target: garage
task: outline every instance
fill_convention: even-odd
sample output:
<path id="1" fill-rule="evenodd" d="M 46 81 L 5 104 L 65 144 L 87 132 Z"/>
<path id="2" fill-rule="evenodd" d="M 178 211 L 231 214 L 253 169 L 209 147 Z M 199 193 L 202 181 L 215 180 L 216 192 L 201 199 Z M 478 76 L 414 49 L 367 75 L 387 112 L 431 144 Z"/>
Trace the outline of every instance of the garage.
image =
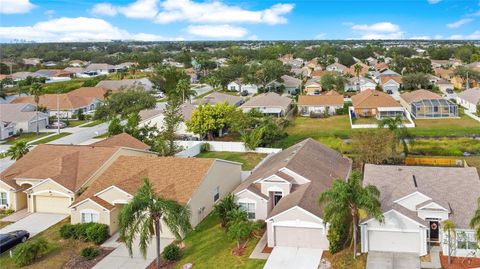
<path id="1" fill-rule="evenodd" d="M 374 231 L 370 230 L 368 233 L 368 241 L 369 251 L 407 252 L 412 253 L 420 253 L 420 237 L 419 232 L 413 232 L 391 231 Z"/>
<path id="2" fill-rule="evenodd" d="M 278 226 L 274 226 L 274 230 L 275 246 L 294 247 L 311 248 L 315 248 L 328 249 L 328 241 L 321 228 L 298 227 Z"/>
<path id="3" fill-rule="evenodd" d="M 39 129 L 45 129 L 48 124 L 48 119 L 46 118 L 39 118 L 38 123 Z M 36 131 L 37 125 L 37 124 L 36 120 L 34 120 L 30 122 L 28 128 L 28 132 L 32 132 Z"/>
<path id="4" fill-rule="evenodd" d="M 70 204 L 70 198 L 63 196 L 46 196 L 34 195 L 34 212 L 45 213 L 69 214 L 70 214 L 70 209 L 68 208 Z"/>

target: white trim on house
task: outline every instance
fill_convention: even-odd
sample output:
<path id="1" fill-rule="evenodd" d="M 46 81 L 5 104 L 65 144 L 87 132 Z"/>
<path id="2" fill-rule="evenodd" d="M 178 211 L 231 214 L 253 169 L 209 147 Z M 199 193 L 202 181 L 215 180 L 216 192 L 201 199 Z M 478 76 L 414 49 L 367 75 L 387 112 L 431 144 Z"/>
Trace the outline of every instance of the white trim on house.
<path id="1" fill-rule="evenodd" d="M 424 209 L 433 209 L 429 206 L 434 206 L 433 208 L 444 210 L 443 211 L 449 212 L 451 211 L 443 207 L 437 203 L 432 201 L 432 202 L 429 203 L 417 209 L 417 211 Z"/>
<path id="2" fill-rule="evenodd" d="M 248 187 L 247 189 L 243 189 L 242 191 L 235 193 L 235 195 L 239 195 L 244 192 L 248 192 L 256 196 L 262 200 L 264 201 L 268 201 L 268 199 L 266 199 L 263 197 L 249 190 L 248 191 Z"/>
<path id="3" fill-rule="evenodd" d="M 287 227 L 306 228 L 311 228 L 322 229 L 324 235 L 325 233 L 325 226 L 320 224 L 308 221 L 306 221 L 295 219 L 297 220 L 290 220 L 275 222 L 272 223 L 272 226 L 275 227 L 279 226 L 282 227 Z"/>
<path id="4" fill-rule="evenodd" d="M 422 227 L 426 228 L 426 226 L 408 217 L 394 209 L 391 209 L 381 214 L 384 215 L 389 214 L 393 212 L 400 215 L 401 216 L 417 224 Z M 376 220 L 375 218 L 371 218 L 367 220 L 360 223 L 359 225 L 365 225 L 370 222 Z"/>
<path id="5" fill-rule="evenodd" d="M 309 183 L 312 181 L 308 179 L 292 170 L 286 167 L 283 167 L 278 170 L 278 171 L 282 172 L 295 178 L 296 177 L 297 177 L 303 180 L 307 183 Z M 296 176 L 293 176 L 294 175 Z"/>
<path id="6" fill-rule="evenodd" d="M 326 223 L 323 219 L 312 213 L 308 211 L 297 205 L 295 206 L 290 208 L 271 217 L 266 219 L 265 221 L 270 221 L 274 218 L 282 215 L 290 211 L 295 209 L 299 209 L 305 213 L 317 219 L 323 223 Z"/>
<path id="7" fill-rule="evenodd" d="M 54 190 L 41 190 L 43 191 L 39 191 L 34 193 L 30 193 L 29 195 L 34 196 L 38 195 L 41 196 L 41 194 L 46 193 L 53 193 L 58 194 L 64 196 L 68 198 L 73 198 L 70 195 L 66 194 L 63 192 L 58 191 Z"/>
<path id="8" fill-rule="evenodd" d="M 69 206 L 69 208 L 72 208 L 77 207 L 82 204 L 88 201 L 92 202 L 96 204 L 102 208 L 108 211 L 111 211 L 90 198 L 88 198 L 86 199 L 81 201 L 75 204 Z"/>
<path id="9" fill-rule="evenodd" d="M 392 202 L 397 203 L 399 203 L 401 201 L 411 197 L 418 194 L 426 198 L 426 200 L 431 200 L 433 199 L 428 196 L 418 191 L 416 191 L 414 192 L 409 194 L 398 199 Z"/>
<path id="10" fill-rule="evenodd" d="M 29 188 L 24 191 L 24 192 L 28 193 L 30 191 L 34 188 L 39 186 L 49 181 L 54 183 L 61 187 L 65 190 L 70 194 L 74 194 L 75 193 L 64 186 L 54 180 L 50 178 L 46 178 L 48 179 L 45 179 Z"/>
<path id="11" fill-rule="evenodd" d="M 124 193 L 125 194 L 130 197 L 133 197 L 133 195 L 129 193 L 114 185 L 110 185 L 112 186 L 105 188 L 105 189 L 94 194 L 94 196 L 98 196 L 103 193 L 104 193 L 113 188 L 119 191 Z"/>

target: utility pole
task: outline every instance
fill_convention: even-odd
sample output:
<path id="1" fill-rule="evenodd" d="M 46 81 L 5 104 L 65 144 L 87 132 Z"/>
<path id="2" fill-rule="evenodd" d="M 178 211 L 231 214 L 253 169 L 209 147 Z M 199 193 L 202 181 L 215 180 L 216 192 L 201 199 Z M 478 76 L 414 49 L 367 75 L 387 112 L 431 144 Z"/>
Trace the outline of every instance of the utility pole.
<path id="1" fill-rule="evenodd" d="M 470 89 L 469 88 L 469 73 L 467 70 L 466 75 L 466 90 Z"/>
<path id="2" fill-rule="evenodd" d="M 57 133 L 60 134 L 60 122 L 59 107 L 59 88 L 57 91 Z"/>

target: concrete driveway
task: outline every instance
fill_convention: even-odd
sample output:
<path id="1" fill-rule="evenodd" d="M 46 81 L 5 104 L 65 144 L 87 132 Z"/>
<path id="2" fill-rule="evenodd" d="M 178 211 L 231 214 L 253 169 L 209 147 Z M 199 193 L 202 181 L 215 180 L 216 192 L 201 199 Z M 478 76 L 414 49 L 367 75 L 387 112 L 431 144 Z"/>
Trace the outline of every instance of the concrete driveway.
<path id="1" fill-rule="evenodd" d="M 263 269 L 287 269 L 291 268 L 302 269 L 318 269 L 323 252 L 323 249 L 311 248 L 282 247 L 276 246 L 273 250 L 268 259 Z"/>
<path id="2" fill-rule="evenodd" d="M 138 240 L 135 240 L 133 247 L 133 254 L 131 258 L 129 255 L 128 250 L 125 244 L 116 242 L 118 238 L 118 233 L 110 239 L 101 246 L 108 247 L 116 247 L 116 249 L 96 264 L 92 269 L 109 269 L 113 268 L 122 269 L 144 269 L 148 266 L 155 260 L 156 256 L 156 243 L 154 237 L 148 247 L 147 252 L 146 258 L 144 259 L 139 250 Z M 174 239 L 161 238 L 161 252 L 168 245 L 174 241 Z"/>
<path id="3" fill-rule="evenodd" d="M 30 238 L 54 225 L 64 219 L 68 217 L 68 215 L 64 214 L 37 213 L 36 213 L 33 213 L 21 219 L 16 222 L 6 226 L 0 230 L 0 234 L 7 233 L 16 230 L 25 230 L 30 232 Z"/>
<path id="4" fill-rule="evenodd" d="M 405 253 L 383 252 L 379 252 L 371 251 L 368 252 L 366 269 L 420 269 L 420 259 L 418 255 L 414 253 Z"/>

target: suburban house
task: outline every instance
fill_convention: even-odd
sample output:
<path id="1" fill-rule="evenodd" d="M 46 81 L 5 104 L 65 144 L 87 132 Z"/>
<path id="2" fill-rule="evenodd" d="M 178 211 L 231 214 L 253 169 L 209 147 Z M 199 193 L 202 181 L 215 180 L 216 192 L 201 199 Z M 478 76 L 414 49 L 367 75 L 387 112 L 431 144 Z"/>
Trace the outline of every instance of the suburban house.
<path id="1" fill-rule="evenodd" d="M 348 80 L 345 86 L 345 91 L 355 92 L 359 92 L 364 91 L 368 89 L 372 89 L 373 90 L 376 88 L 377 84 L 372 80 L 364 77 L 356 78 L 358 77 L 353 77 L 349 79 Z"/>
<path id="2" fill-rule="evenodd" d="M 305 84 L 304 85 L 304 93 L 308 95 L 315 95 L 320 94 L 320 93 L 322 89 L 321 84 L 319 79 L 315 79 L 313 78 L 308 80 L 307 80 Z"/>
<path id="3" fill-rule="evenodd" d="M 103 80 L 99 82 L 96 86 L 97 87 L 101 87 L 107 90 L 116 91 L 124 89 L 138 88 L 142 88 L 146 91 L 152 91 L 153 89 L 153 83 L 147 78 L 142 78 L 138 79 L 134 79 L 114 80 Z"/>
<path id="4" fill-rule="evenodd" d="M 383 92 L 369 89 L 359 93 L 351 97 L 353 109 L 351 112 L 353 117 L 375 117 L 378 119 L 389 117 L 396 117 L 397 115 L 403 117 L 405 116 L 405 111 L 403 107 L 397 101 L 387 94 Z"/>
<path id="5" fill-rule="evenodd" d="M 471 88 L 462 92 L 457 95 L 457 103 L 468 110 L 469 111 L 473 113 L 477 113 L 480 112 L 479 108 L 480 102 L 480 88 Z"/>
<path id="6" fill-rule="evenodd" d="M 78 110 L 82 110 L 85 113 L 90 113 L 95 110 L 98 105 L 104 100 L 105 90 L 99 87 L 82 87 L 67 93 L 59 94 L 49 94 L 41 95 L 39 101 L 39 105 L 47 108 L 50 116 L 56 116 L 58 108 L 61 119 L 62 118 L 71 118 Z M 34 96 L 19 96 L 11 103 L 24 103 L 35 104 Z"/>
<path id="7" fill-rule="evenodd" d="M 83 76 L 88 77 L 98 76 L 102 75 L 106 75 L 115 71 L 115 66 L 104 63 L 92 63 L 85 67 L 84 71 Z"/>
<path id="8" fill-rule="evenodd" d="M 0 120 L 0 140 L 3 140 L 15 135 L 16 131 L 15 123 L 11 122 L 7 122 L 2 120 Z"/>
<path id="9" fill-rule="evenodd" d="M 291 108 L 291 105 L 293 101 L 290 97 L 282 96 L 273 92 L 268 92 L 254 96 L 247 101 L 239 107 L 245 112 L 247 112 L 252 109 L 255 109 L 265 115 L 273 115 L 278 117 L 282 117 L 287 115 Z"/>
<path id="10" fill-rule="evenodd" d="M 50 83 L 55 82 L 66 81 L 71 80 L 72 73 L 68 71 L 60 69 L 42 69 L 33 73 L 32 76 L 41 77 L 47 78 L 46 79 L 45 83 Z"/>
<path id="11" fill-rule="evenodd" d="M 70 61 L 69 62 L 69 66 L 72 67 L 83 67 L 87 65 L 88 63 L 87 61 L 77 60 L 72 60 Z"/>
<path id="12" fill-rule="evenodd" d="M 36 131 L 37 125 L 37 121 L 36 106 L 31 104 L 25 103 L 17 103 L 13 104 L 0 104 L 0 121 L 5 122 L 10 122 L 15 124 L 14 133 L 32 132 Z M 48 114 L 42 112 L 38 112 L 38 125 L 39 129 L 43 129 L 49 124 Z"/>
<path id="13" fill-rule="evenodd" d="M 245 91 L 249 93 L 247 94 L 256 94 L 258 91 L 259 86 L 255 84 L 242 84 L 240 80 L 238 79 L 236 80 L 231 82 L 227 85 L 227 89 L 230 91 L 244 92 Z"/>
<path id="14" fill-rule="evenodd" d="M 80 196 L 71 207 L 71 224 L 90 222 L 96 222 L 109 225 L 111 235 L 118 230 L 118 215 L 122 207 L 130 201 L 142 185 L 145 178 L 149 179 L 156 193 L 161 195 L 165 198 L 174 200 L 181 204 L 189 207 L 191 213 L 190 222 L 194 227 L 211 212 L 215 203 L 228 194 L 241 183 L 241 164 L 217 159 L 161 157 L 152 156 L 120 156 L 107 168 L 101 174 Z M 160 237 L 167 238 L 176 238 L 164 224 Z"/>
<path id="15" fill-rule="evenodd" d="M 417 119 L 434 118 L 447 118 L 458 117 L 458 108 L 456 104 L 450 101 L 445 99 L 438 95 L 432 92 L 427 90 L 422 89 L 404 93 L 400 95 L 400 102 L 413 117 Z"/>
<path id="16" fill-rule="evenodd" d="M 297 58 L 289 60 L 286 64 L 287 65 L 291 66 L 293 68 L 299 68 L 303 67 L 304 63 L 304 60 L 300 58 Z"/>
<path id="17" fill-rule="evenodd" d="M 400 76 L 380 76 L 380 78 L 379 83 L 383 90 L 384 91 L 390 94 L 394 93 L 398 93 L 399 90 L 402 86 L 402 77 Z"/>
<path id="18" fill-rule="evenodd" d="M 374 251 L 415 253 L 421 256 L 428 254 L 431 245 L 439 244 L 442 248 L 445 256 L 448 251 L 448 241 L 442 227 L 442 222 L 448 219 L 454 222 L 456 246 L 453 256 L 463 256 L 472 255 L 474 248 L 478 243 L 475 239 L 474 230 L 469 227 L 469 223 L 474 214 L 480 191 L 480 179 L 475 167 L 442 167 L 379 165 L 365 164 L 363 184 L 376 186 L 380 192 L 380 199 L 384 220 L 382 224 L 374 219 L 368 219 L 360 223 L 361 239 L 361 248 L 362 252 Z M 475 254 L 480 258 L 480 252 Z"/>
<path id="19" fill-rule="evenodd" d="M 229 105 L 240 106 L 243 102 L 243 98 L 239 96 L 224 93 L 218 92 L 214 92 L 200 99 L 198 99 L 193 103 L 197 105 L 208 104 L 213 105 L 217 104 L 228 103 Z"/>
<path id="20" fill-rule="evenodd" d="M 335 91 L 332 90 L 322 95 L 300 95 L 297 103 L 298 109 L 298 113 L 303 116 L 309 116 L 313 117 L 318 116 L 322 116 L 325 114 L 331 115 L 335 114 L 337 109 L 342 108 L 344 104 L 344 97 Z"/>
<path id="21" fill-rule="evenodd" d="M 344 65 L 337 62 L 332 64 L 331 64 L 326 67 L 326 70 L 331 72 L 335 72 L 343 74 L 347 72 L 349 68 Z"/>
<path id="22" fill-rule="evenodd" d="M 355 65 L 358 64 L 362 67 L 360 68 L 359 72 L 359 75 L 362 76 L 368 75 L 369 71 L 369 66 L 365 64 L 360 61 L 359 61 L 355 64 L 354 64 L 347 69 L 346 69 L 345 73 L 349 74 L 353 76 L 357 76 L 357 74 L 355 70 Z"/>
<path id="23" fill-rule="evenodd" d="M 69 206 L 76 200 L 78 193 L 82 191 L 98 178 L 100 174 L 120 156 L 127 155 L 141 156 L 146 155 L 157 155 L 152 152 L 144 151 L 148 146 L 126 134 L 122 134 L 107 142 L 109 146 L 102 146 L 102 142 L 90 145 L 66 145 L 44 144 L 36 146 L 31 151 L 0 174 L 0 196 L 7 199 L 0 199 L 0 207 L 9 208 L 16 211 L 26 208 L 30 212 L 70 214 Z"/>
<path id="24" fill-rule="evenodd" d="M 328 249 L 329 243 L 327 237 L 329 225 L 322 218 L 322 209 L 318 203 L 319 194 L 331 188 L 334 179 L 347 179 L 351 171 L 352 161 L 339 153 L 314 140 L 309 138 L 282 151 L 265 160 L 262 164 L 253 171 L 251 175 L 236 188 L 234 192 L 236 202 L 248 213 L 248 217 L 253 220 L 264 220 L 267 224 L 267 247 L 281 246 L 286 247 L 315 248 Z"/>
<path id="25" fill-rule="evenodd" d="M 302 83 L 302 80 L 296 78 L 288 75 L 285 75 L 281 76 L 280 80 L 275 80 L 266 85 L 266 88 L 270 89 L 272 91 L 283 87 L 286 93 L 293 95 L 294 95 L 300 92 L 301 87 Z"/>
<path id="26" fill-rule="evenodd" d="M 163 110 L 157 109 L 152 109 L 148 110 L 143 110 L 138 113 L 141 119 L 139 126 L 155 126 L 161 131 L 164 127 L 164 117 Z M 196 106 L 188 103 L 181 104 L 180 110 L 183 120 L 184 121 L 180 122 L 175 133 L 178 136 L 184 138 L 199 138 L 199 135 L 188 131 L 185 122 L 190 120 L 194 111 L 196 108 Z"/>

